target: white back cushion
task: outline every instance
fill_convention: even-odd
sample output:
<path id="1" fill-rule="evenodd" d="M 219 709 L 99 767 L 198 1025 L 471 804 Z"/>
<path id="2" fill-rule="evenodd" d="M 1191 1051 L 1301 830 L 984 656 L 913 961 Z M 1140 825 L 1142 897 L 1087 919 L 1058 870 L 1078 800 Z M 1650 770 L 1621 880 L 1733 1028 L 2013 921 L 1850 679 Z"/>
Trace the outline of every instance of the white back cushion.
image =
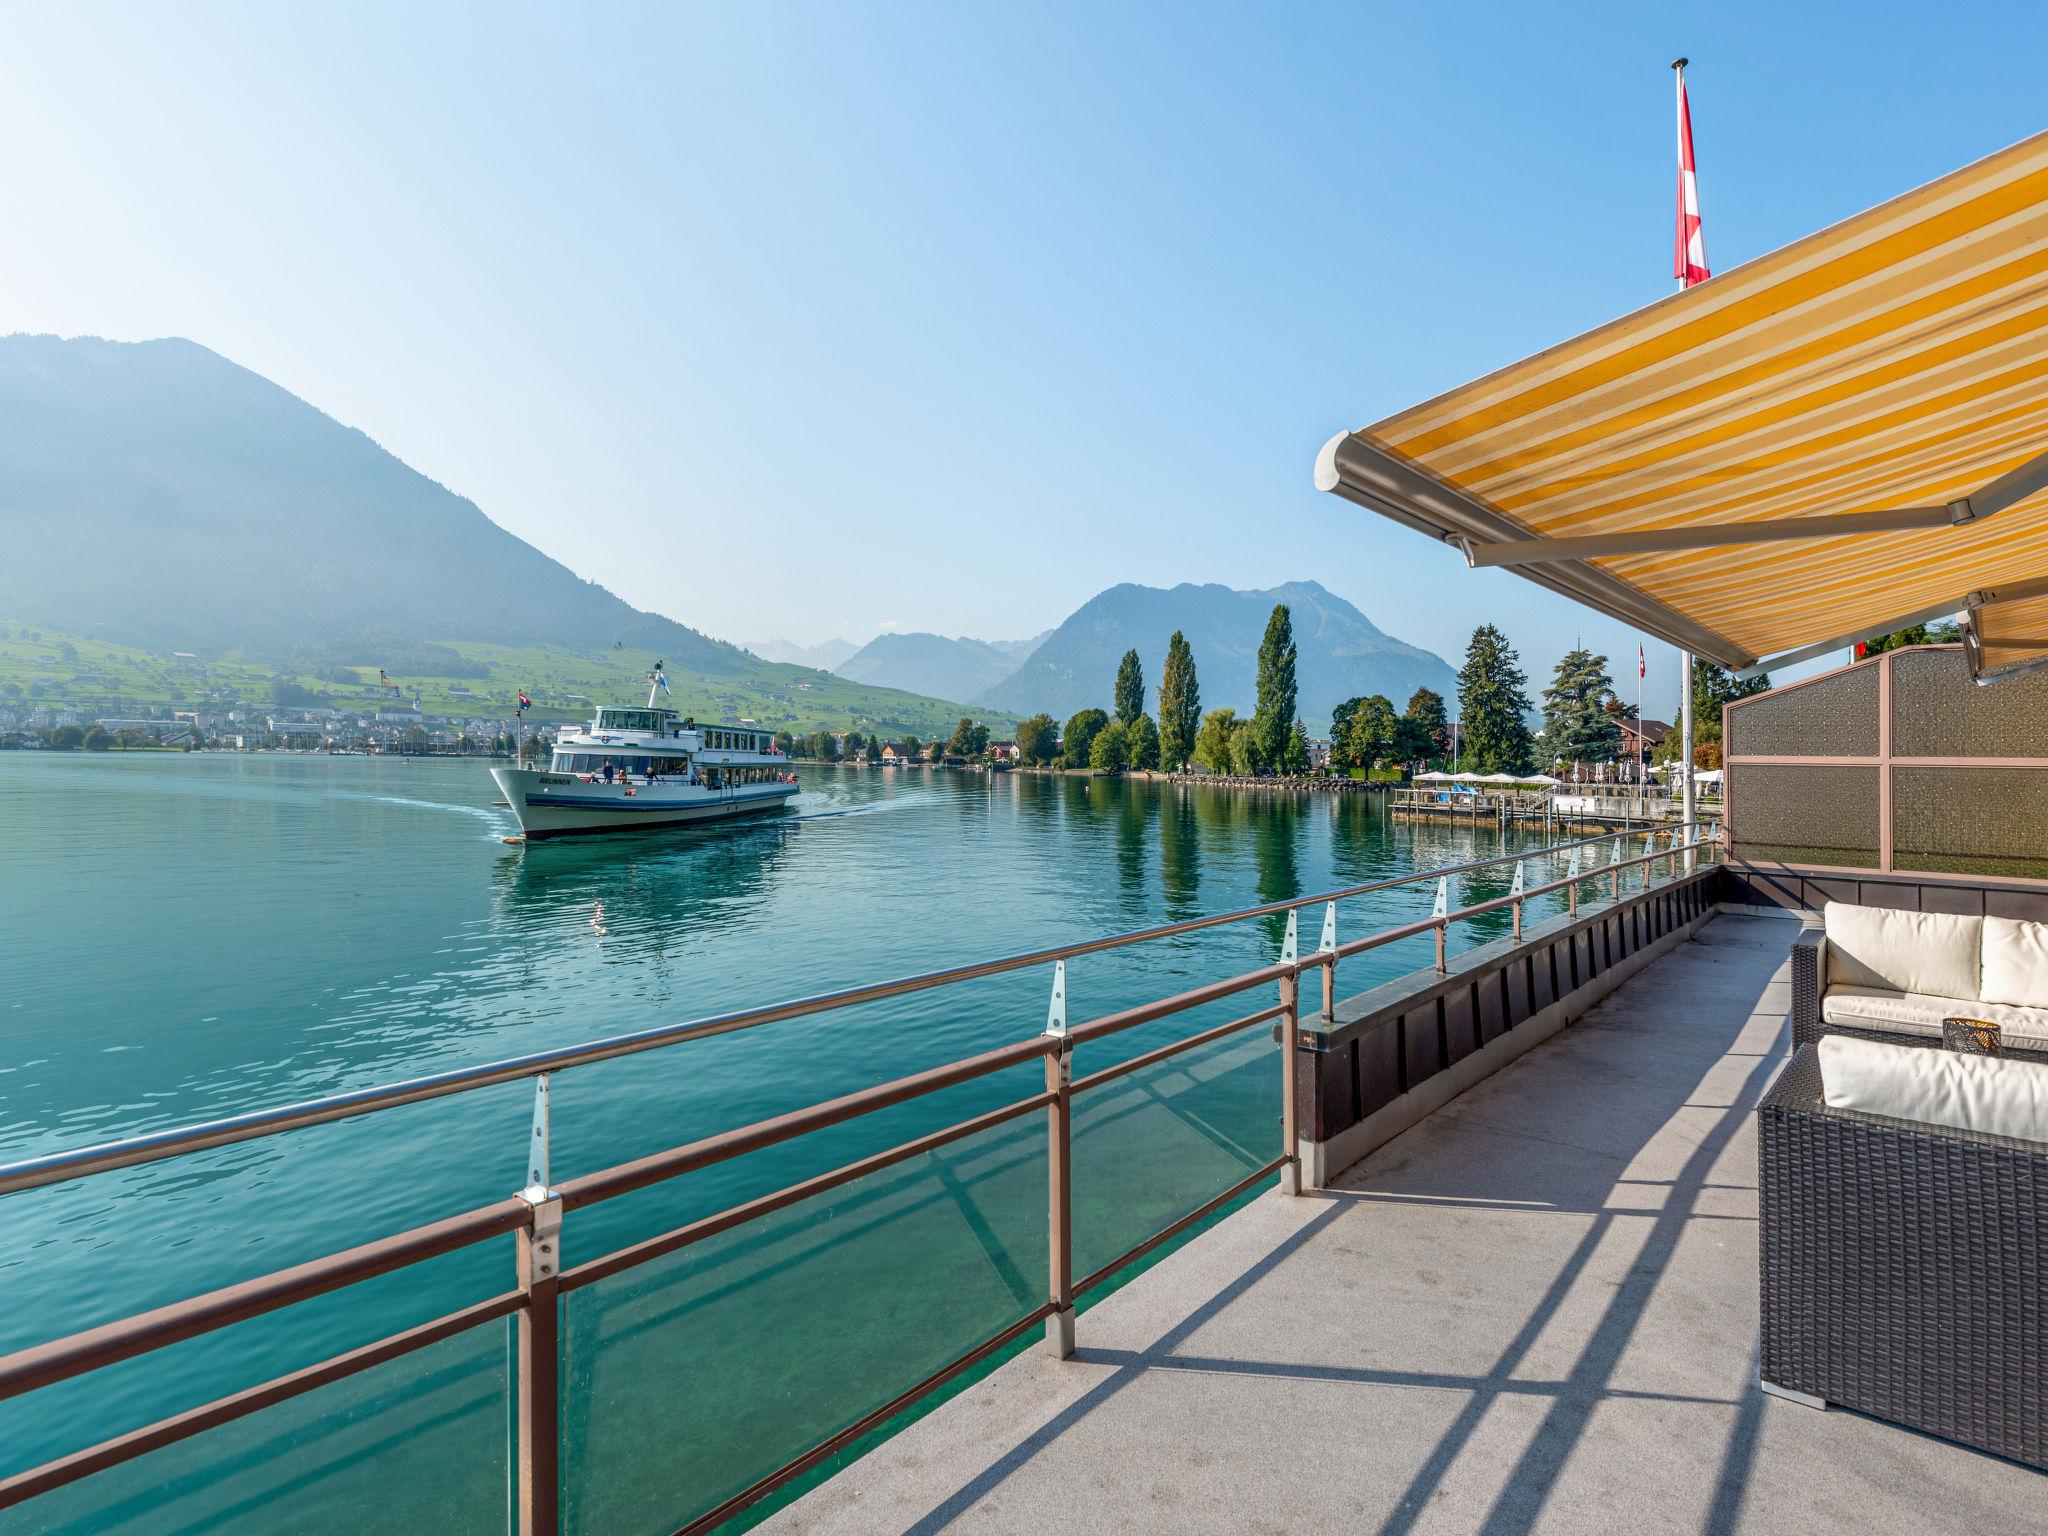
<path id="1" fill-rule="evenodd" d="M 1984 919 L 1983 942 L 1983 973 L 1980 995 L 1984 1001 L 2027 1007 L 2048 1007 L 2048 924 L 1989 917 Z"/>
<path id="2" fill-rule="evenodd" d="M 1936 1048 L 1888 1044 L 1836 1035 L 1823 1035 L 1817 1047 L 1825 1101 L 1829 1106 L 1943 1127 L 1987 1133 L 2048 1144 L 2048 1063 L 1962 1054 Z"/>
<path id="3" fill-rule="evenodd" d="M 1983 918 L 1945 914 L 1909 912 L 1831 902 L 1825 908 L 1828 983 L 1958 998 L 1979 997 Z"/>

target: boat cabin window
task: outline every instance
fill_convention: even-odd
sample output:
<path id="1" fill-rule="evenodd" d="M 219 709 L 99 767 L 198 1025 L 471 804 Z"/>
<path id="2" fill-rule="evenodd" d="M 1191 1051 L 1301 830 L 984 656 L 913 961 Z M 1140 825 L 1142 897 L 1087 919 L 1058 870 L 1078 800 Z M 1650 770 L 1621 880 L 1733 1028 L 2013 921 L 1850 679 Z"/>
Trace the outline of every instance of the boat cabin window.
<path id="1" fill-rule="evenodd" d="M 598 728 L 602 730 L 651 732 L 662 729 L 662 721 L 659 713 L 649 710 L 627 709 L 603 709 L 599 711 Z"/>

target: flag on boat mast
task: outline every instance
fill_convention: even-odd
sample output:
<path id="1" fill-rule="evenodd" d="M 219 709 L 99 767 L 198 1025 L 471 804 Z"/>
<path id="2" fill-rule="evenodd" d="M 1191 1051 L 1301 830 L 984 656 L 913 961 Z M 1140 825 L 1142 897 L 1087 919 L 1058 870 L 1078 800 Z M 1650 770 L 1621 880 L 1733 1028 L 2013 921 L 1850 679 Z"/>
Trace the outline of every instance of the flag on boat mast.
<path id="1" fill-rule="evenodd" d="M 1677 140 L 1679 163 L 1673 277 L 1685 288 L 1706 280 L 1711 275 L 1708 268 L 1697 188 L 1695 159 L 1684 70 L 1689 60 L 1683 57 L 1672 62 L 1676 79 Z"/>

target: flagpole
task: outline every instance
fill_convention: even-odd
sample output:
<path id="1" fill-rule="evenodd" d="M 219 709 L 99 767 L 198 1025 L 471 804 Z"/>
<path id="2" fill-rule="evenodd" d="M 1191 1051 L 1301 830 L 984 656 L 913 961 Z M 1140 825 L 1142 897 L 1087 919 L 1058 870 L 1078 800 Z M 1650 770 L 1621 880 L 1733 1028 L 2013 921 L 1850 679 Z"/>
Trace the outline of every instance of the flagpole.
<path id="1" fill-rule="evenodd" d="M 1692 826 L 1696 816 L 1694 769 L 1693 652 L 1681 650 L 1681 745 L 1682 819 L 1688 842 L 1693 837 Z M 1686 176 L 1691 167 L 1689 123 L 1683 71 L 1690 60 L 1682 55 L 1671 64 L 1676 77 L 1678 142 L 1680 166 L 1679 206 L 1680 234 L 1683 239 L 1687 189 Z M 1690 285 L 1681 247 L 1681 261 L 1677 281 L 1681 292 Z"/>

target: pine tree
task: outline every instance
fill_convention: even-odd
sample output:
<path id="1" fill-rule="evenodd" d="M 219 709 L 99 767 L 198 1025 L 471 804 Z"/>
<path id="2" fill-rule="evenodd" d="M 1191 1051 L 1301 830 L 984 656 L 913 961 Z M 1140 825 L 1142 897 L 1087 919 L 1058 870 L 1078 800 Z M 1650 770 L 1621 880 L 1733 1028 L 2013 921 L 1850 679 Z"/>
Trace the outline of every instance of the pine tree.
<path id="1" fill-rule="evenodd" d="M 1291 723 L 1296 715 L 1296 669 L 1297 651 L 1292 634 L 1290 609 L 1284 604 L 1275 605 L 1259 649 L 1254 721 L 1258 734 L 1259 759 L 1263 765 L 1276 765 L 1282 760 Z"/>
<path id="2" fill-rule="evenodd" d="M 1486 623 L 1475 629 L 1458 679 L 1463 760 L 1469 769 L 1486 772 L 1525 772 L 1530 766 L 1532 742 L 1527 720 L 1526 678 L 1519 664 L 1519 657 L 1498 628 Z"/>
<path id="3" fill-rule="evenodd" d="M 1177 631 L 1170 638 L 1159 691 L 1160 708 L 1158 725 L 1161 764 L 1169 771 L 1177 771 L 1183 768 L 1193 752 L 1202 721 L 1199 688 L 1192 651 L 1181 632 Z"/>
<path id="4" fill-rule="evenodd" d="M 1544 745 L 1551 758 L 1568 763 L 1613 761 L 1622 744 L 1618 722 L 1604 707 L 1613 695 L 1613 680 L 1607 671 L 1607 658 L 1577 646 L 1558 660 L 1552 684 L 1543 694 Z"/>
<path id="5" fill-rule="evenodd" d="M 1138 653 L 1134 647 L 1125 653 L 1119 666 L 1114 689 L 1114 713 L 1117 720 L 1128 729 L 1144 711 L 1144 694 L 1141 663 Z"/>

